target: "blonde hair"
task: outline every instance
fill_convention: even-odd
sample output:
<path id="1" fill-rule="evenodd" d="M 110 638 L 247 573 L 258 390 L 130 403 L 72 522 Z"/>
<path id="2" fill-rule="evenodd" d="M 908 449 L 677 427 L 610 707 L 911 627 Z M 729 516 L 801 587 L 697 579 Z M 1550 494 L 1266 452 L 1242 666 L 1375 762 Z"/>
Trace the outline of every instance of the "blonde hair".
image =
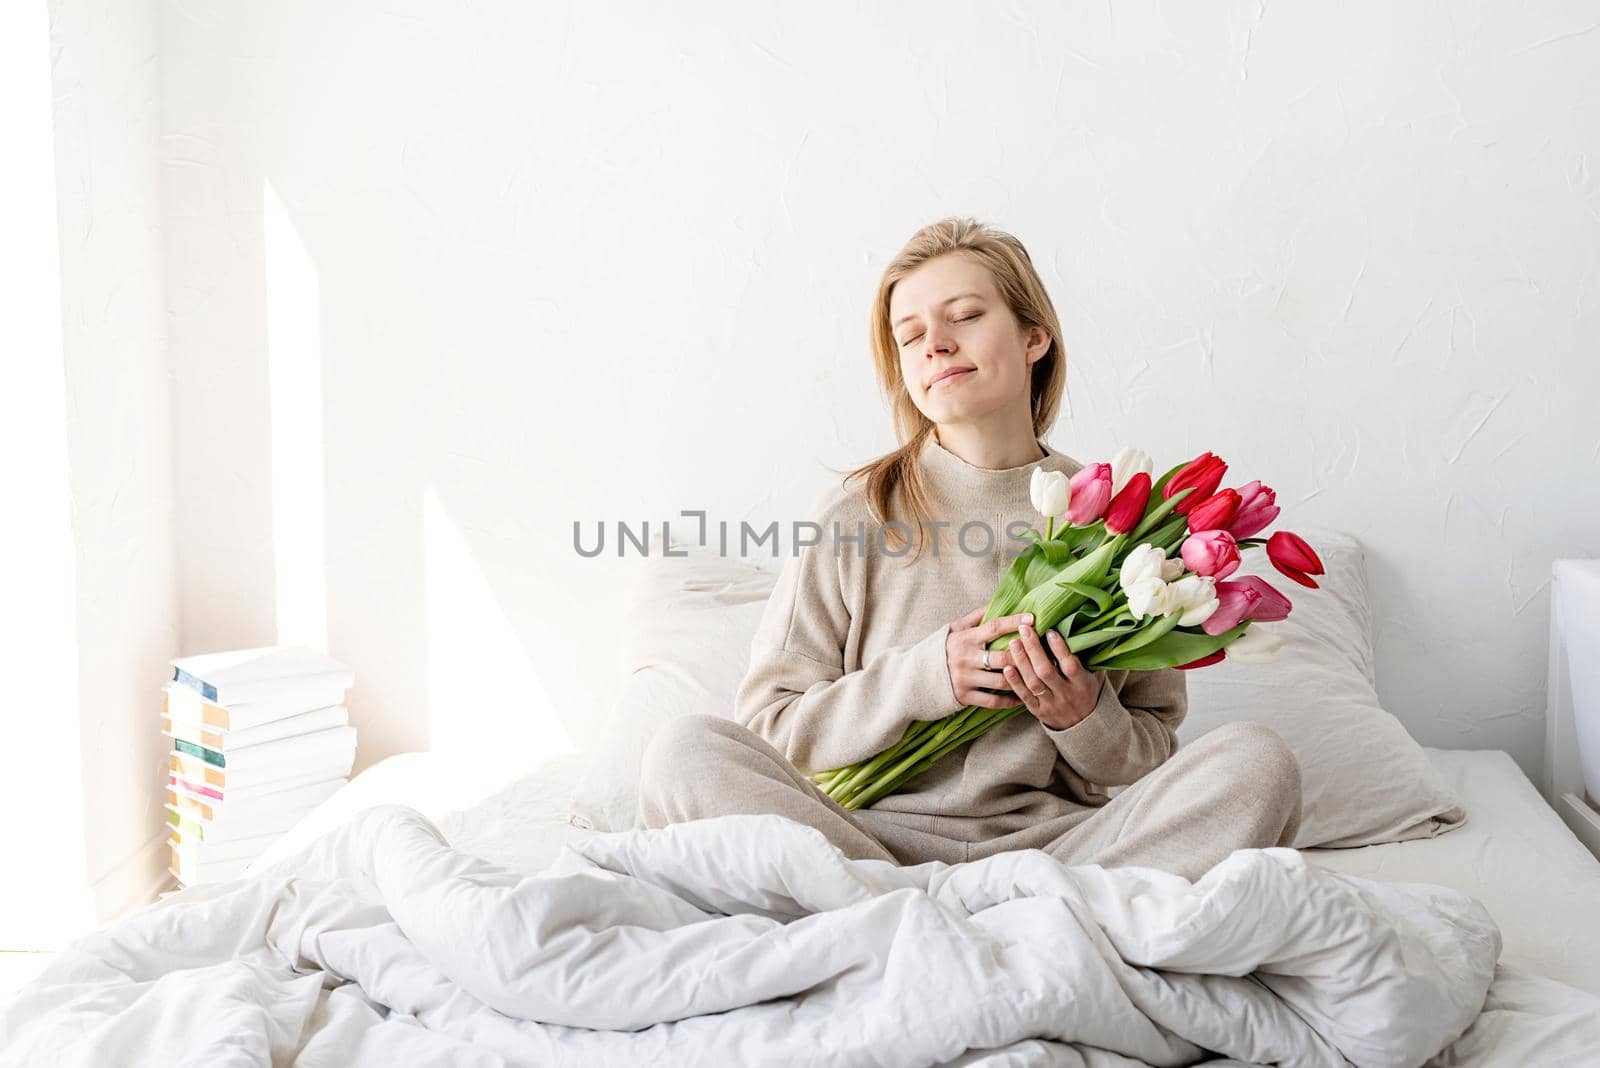
<path id="1" fill-rule="evenodd" d="M 926 543 L 923 524 L 930 516 L 928 488 L 919 462 L 920 450 L 935 426 L 916 406 L 904 381 L 890 317 L 890 300 L 895 285 L 906 275 L 936 257 L 952 253 L 963 253 L 988 270 L 1001 296 L 1024 330 L 1040 326 L 1052 339 L 1046 353 L 1031 367 L 1030 396 L 1033 432 L 1036 439 L 1054 424 L 1064 391 L 1065 365 L 1060 342 L 1061 333 L 1054 307 L 1022 243 L 1013 236 L 971 218 L 947 217 L 919 229 L 886 266 L 880 281 L 871 316 L 870 335 L 875 372 L 891 406 L 899 448 L 848 472 L 843 482 L 866 478 L 865 498 L 887 541 L 892 529 L 895 544 L 905 544 L 905 535 L 900 529 L 882 526 L 891 518 L 891 504 L 898 489 L 903 505 L 902 519 L 916 536 L 917 550 L 912 559 L 920 558 Z"/>

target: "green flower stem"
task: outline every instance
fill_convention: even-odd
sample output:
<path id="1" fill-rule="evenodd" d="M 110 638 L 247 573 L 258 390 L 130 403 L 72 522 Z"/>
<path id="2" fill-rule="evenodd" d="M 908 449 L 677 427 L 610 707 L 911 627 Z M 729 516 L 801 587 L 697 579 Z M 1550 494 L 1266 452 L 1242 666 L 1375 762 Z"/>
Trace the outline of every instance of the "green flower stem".
<path id="1" fill-rule="evenodd" d="M 852 769 L 848 767 L 820 773 L 811 777 L 825 792 L 829 791 L 831 784 L 842 779 L 841 778 Z"/>
<path id="2" fill-rule="evenodd" d="M 827 791 L 834 799 L 842 804 L 841 798 L 846 797 L 859 785 L 866 780 L 885 764 L 907 749 L 908 739 L 914 736 L 909 728 L 907 733 L 899 742 L 873 757 L 843 769 L 840 780 L 832 782 Z"/>
<path id="3" fill-rule="evenodd" d="M 920 760 L 929 753 L 939 749 L 943 741 L 953 735 L 960 733 L 964 725 L 964 719 L 973 706 L 937 722 L 942 724 L 932 737 L 924 739 L 907 754 L 900 757 L 890 769 L 876 780 L 870 780 L 848 798 L 838 802 L 848 808 L 861 807 L 857 799 L 866 793 L 870 793 L 886 779 L 891 779 Z"/>
<path id="4" fill-rule="evenodd" d="M 930 733 L 951 717 L 934 721 L 917 721 L 908 728 L 899 742 L 874 757 L 842 769 L 843 774 L 832 782 L 827 791 L 835 801 L 843 804 L 844 800 L 873 778 L 883 766 L 899 759 L 922 744 Z M 960 716 L 959 711 L 951 716 Z"/>
<path id="5" fill-rule="evenodd" d="M 938 729 L 924 733 L 917 744 L 911 747 L 902 748 L 896 755 L 893 767 L 853 787 L 849 795 L 839 803 L 850 808 L 860 808 L 860 798 L 878 788 L 882 783 L 895 777 L 897 769 L 901 770 L 924 754 L 942 749 L 949 738 L 960 733 L 976 706 L 969 707 L 938 722 Z"/>
<path id="6" fill-rule="evenodd" d="M 849 807 L 853 809 L 867 807 L 896 790 L 905 782 L 926 770 L 948 753 L 979 736 L 1000 720 L 1019 710 L 1022 706 L 1000 711 L 974 706 L 961 725 L 946 738 L 938 740 L 926 747 L 920 758 L 882 776 L 874 783 L 858 792 L 851 800 Z"/>
<path id="7" fill-rule="evenodd" d="M 871 788 L 858 794 L 849 807 L 854 808 L 868 807 L 883 797 L 894 792 L 907 781 L 931 767 L 950 752 L 982 735 L 995 726 L 1023 710 L 1024 706 L 1018 705 L 1005 709 L 978 709 L 982 714 L 973 716 L 961 731 L 936 747 L 932 747 L 922 758 L 886 776 Z"/>

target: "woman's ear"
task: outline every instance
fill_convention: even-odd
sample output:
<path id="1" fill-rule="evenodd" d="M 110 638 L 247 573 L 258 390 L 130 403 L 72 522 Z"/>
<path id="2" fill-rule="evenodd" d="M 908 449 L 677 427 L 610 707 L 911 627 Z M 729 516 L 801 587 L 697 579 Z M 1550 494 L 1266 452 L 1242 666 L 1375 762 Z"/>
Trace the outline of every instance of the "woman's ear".
<path id="1" fill-rule="evenodd" d="M 1051 340 L 1050 335 L 1041 326 L 1033 326 L 1028 332 L 1026 356 L 1026 363 L 1030 367 L 1045 355 L 1049 348 Z"/>

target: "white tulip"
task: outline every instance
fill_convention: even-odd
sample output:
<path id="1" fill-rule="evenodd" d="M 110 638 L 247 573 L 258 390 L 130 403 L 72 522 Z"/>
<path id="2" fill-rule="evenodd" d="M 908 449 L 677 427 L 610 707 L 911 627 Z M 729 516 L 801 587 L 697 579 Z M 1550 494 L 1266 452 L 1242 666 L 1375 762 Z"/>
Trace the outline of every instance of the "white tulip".
<path id="1" fill-rule="evenodd" d="M 1110 461 L 1112 469 L 1112 489 L 1113 495 L 1121 491 L 1134 474 L 1141 472 L 1153 475 L 1153 458 L 1143 451 L 1132 447 L 1124 447 Z"/>
<path id="2" fill-rule="evenodd" d="M 1165 559 L 1165 551 L 1159 547 L 1146 543 L 1138 546 L 1127 554 L 1119 572 L 1119 584 L 1123 590 L 1128 590 L 1141 579 L 1150 578 L 1165 581 L 1163 563 Z"/>
<path id="3" fill-rule="evenodd" d="M 1066 514 L 1070 506 L 1071 490 L 1069 477 L 1061 471 L 1034 468 L 1030 484 L 1030 495 L 1032 504 L 1041 515 L 1047 517 L 1058 517 Z"/>
<path id="4" fill-rule="evenodd" d="M 1171 582 L 1178 580 L 1184 573 L 1186 569 L 1181 556 L 1165 560 L 1162 565 L 1161 576 L 1164 581 Z"/>
<path id="5" fill-rule="evenodd" d="M 1175 608 L 1182 608 L 1183 613 L 1178 622 L 1177 626 L 1195 626 L 1201 624 L 1215 612 L 1219 605 L 1215 590 L 1215 580 L 1210 576 L 1190 574 L 1170 584 Z"/>
<path id="6" fill-rule="evenodd" d="M 1225 647 L 1227 659 L 1243 663 L 1266 663 L 1276 659 L 1277 650 L 1285 644 L 1281 635 L 1263 628 L 1260 624 L 1252 623 L 1241 636 Z"/>
<path id="7" fill-rule="evenodd" d="M 1179 607 L 1173 604 L 1172 588 L 1158 577 L 1148 576 L 1137 580 L 1126 588 L 1129 612 L 1138 620 L 1148 616 L 1164 616 Z"/>

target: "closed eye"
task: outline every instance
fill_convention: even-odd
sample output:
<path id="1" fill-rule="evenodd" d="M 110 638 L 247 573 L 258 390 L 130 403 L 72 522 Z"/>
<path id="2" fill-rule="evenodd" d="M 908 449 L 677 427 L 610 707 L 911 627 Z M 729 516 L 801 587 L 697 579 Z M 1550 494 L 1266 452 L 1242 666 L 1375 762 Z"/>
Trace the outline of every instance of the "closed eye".
<path id="1" fill-rule="evenodd" d="M 977 313 L 954 320 L 956 322 L 964 322 L 974 320 L 982 316 L 983 312 L 975 312 Z M 902 347 L 911 343 L 923 335 L 919 334 L 908 337 L 900 343 Z"/>

